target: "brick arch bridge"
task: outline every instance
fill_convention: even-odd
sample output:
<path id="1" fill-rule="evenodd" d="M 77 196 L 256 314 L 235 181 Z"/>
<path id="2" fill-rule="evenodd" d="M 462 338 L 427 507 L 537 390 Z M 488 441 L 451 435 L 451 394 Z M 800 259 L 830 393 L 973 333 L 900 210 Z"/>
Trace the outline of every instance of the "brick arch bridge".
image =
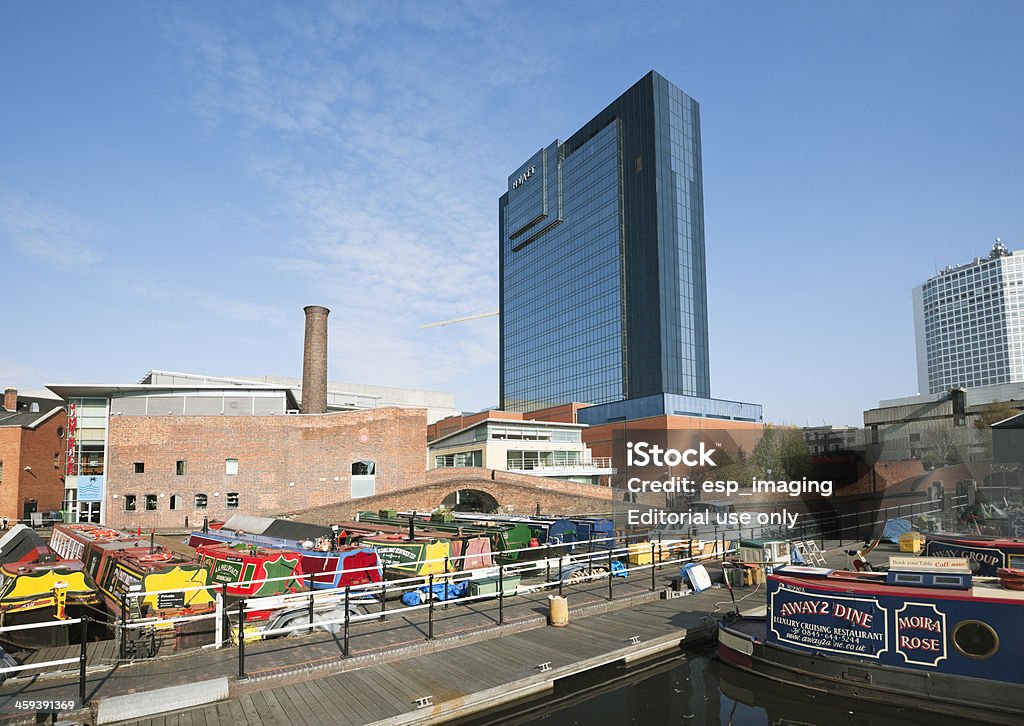
<path id="1" fill-rule="evenodd" d="M 352 519 L 357 511 L 374 511 L 385 509 L 429 511 L 441 504 L 444 499 L 458 491 L 472 490 L 484 493 L 496 499 L 501 513 L 525 515 L 534 514 L 538 506 L 543 514 L 598 514 L 611 512 L 612 493 L 610 488 L 479 468 L 449 468 L 431 470 L 426 473 L 424 484 L 370 497 L 316 507 L 291 513 L 295 518 L 312 523 L 325 524 Z"/>

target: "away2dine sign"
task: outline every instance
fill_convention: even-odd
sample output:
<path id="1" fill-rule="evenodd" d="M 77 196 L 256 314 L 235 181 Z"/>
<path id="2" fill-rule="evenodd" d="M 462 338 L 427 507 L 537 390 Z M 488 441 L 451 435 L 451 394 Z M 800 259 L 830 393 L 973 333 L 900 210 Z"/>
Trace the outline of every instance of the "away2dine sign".
<path id="1" fill-rule="evenodd" d="M 903 603 L 899 610 L 885 607 L 873 598 L 850 597 L 807 592 L 781 584 L 769 594 L 771 616 L 768 640 L 784 645 L 874 659 L 894 665 L 912 664 L 933 667 L 946 657 L 946 617 L 931 604 L 919 603 Z"/>

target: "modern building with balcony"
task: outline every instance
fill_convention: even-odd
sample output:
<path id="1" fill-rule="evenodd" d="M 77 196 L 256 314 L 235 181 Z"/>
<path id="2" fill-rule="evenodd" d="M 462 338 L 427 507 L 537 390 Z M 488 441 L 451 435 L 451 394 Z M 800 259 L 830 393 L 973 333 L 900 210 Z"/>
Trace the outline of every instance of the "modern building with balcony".
<path id="1" fill-rule="evenodd" d="M 595 458 L 582 439 L 584 425 L 578 424 L 488 417 L 429 442 L 429 468 L 478 467 L 591 484 L 606 484 L 615 471 L 610 458 Z"/>

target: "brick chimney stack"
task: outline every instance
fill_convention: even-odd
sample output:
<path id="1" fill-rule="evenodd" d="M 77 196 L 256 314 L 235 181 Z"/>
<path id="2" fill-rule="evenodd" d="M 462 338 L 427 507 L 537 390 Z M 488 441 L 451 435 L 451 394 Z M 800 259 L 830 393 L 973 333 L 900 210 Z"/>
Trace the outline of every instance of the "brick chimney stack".
<path id="1" fill-rule="evenodd" d="M 304 308 L 305 316 L 305 332 L 301 408 L 302 414 L 320 414 L 327 412 L 327 359 L 328 331 L 327 320 L 330 310 L 324 307 L 312 305 Z"/>
<path id="2" fill-rule="evenodd" d="M 17 411 L 17 389 L 13 387 L 7 387 L 4 392 L 4 408 L 8 411 L 13 412 Z"/>

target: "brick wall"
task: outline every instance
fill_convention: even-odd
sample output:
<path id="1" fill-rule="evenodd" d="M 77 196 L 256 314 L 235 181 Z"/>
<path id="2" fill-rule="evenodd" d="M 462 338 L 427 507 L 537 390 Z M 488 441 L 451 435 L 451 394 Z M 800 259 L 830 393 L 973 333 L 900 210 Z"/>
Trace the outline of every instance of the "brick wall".
<path id="1" fill-rule="evenodd" d="M 65 440 L 57 436 L 58 427 L 66 427 L 66 413 L 59 411 L 33 429 L 14 427 L 0 428 L 0 459 L 3 463 L 3 478 L 0 484 L 0 516 L 7 516 L 12 522 L 24 516 L 24 502 L 28 499 L 36 499 L 36 511 L 42 512 L 61 510 L 64 489 L 63 472 Z M 54 454 L 57 454 L 58 468 L 54 467 Z"/>
<path id="2" fill-rule="evenodd" d="M 328 524 L 352 519 L 356 512 L 385 509 L 429 511 L 439 506 L 448 495 L 461 490 L 474 490 L 489 494 L 498 502 L 500 511 L 507 514 L 533 515 L 539 507 L 543 514 L 566 514 L 609 513 L 612 508 L 612 492 L 610 488 L 478 468 L 447 468 L 428 471 L 425 484 L 419 487 L 333 505 L 305 509 L 292 513 L 295 519 L 311 523 Z"/>
<path id="3" fill-rule="evenodd" d="M 187 515 L 191 525 L 201 524 L 202 518 L 225 519 L 232 514 L 273 515 L 305 507 L 350 500 L 353 462 L 367 459 L 376 463 L 376 493 L 381 494 L 424 483 L 426 412 L 421 409 L 382 408 L 377 410 L 316 415 L 204 417 L 149 417 L 115 416 L 110 419 L 105 510 L 107 524 L 120 528 L 181 527 Z M 125 494 L 136 495 L 136 511 L 125 511 Z M 226 475 L 226 459 L 237 459 L 238 474 Z M 157 494 L 156 511 L 146 511 L 146 494 Z M 228 509 L 227 493 L 239 494 L 239 507 Z M 195 494 L 207 494 L 207 508 L 195 507 Z M 180 509 L 170 510 L 170 496 L 181 496 Z M 185 474 L 176 474 L 176 461 L 185 461 Z M 134 462 L 144 463 L 144 473 L 134 473 Z"/>

